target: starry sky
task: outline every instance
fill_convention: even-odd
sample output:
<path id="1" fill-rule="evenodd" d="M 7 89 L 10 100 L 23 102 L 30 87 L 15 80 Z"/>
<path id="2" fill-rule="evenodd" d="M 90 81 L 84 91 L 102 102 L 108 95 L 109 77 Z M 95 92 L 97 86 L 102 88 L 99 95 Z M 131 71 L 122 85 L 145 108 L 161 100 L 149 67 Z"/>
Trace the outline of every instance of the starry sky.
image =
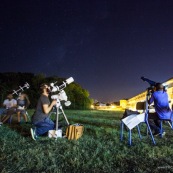
<path id="1" fill-rule="evenodd" d="M 149 85 L 141 80 L 141 75 L 157 82 L 164 82 L 173 77 L 173 2 L 172 0 L 75 0 L 2 0 L 0 6 L 0 72 L 30 72 L 36 74 L 41 73 L 47 76 L 55 76 L 67 78 L 71 77 L 84 88 L 89 91 L 90 97 L 96 100 L 104 102 L 110 102 L 132 97 L 144 91 Z"/>

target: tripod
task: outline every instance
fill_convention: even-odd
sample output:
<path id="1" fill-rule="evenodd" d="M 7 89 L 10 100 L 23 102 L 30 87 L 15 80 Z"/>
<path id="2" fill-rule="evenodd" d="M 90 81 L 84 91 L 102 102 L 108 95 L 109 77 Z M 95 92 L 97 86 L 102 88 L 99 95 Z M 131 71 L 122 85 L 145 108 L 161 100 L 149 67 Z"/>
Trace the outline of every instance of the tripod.
<path id="1" fill-rule="evenodd" d="M 150 94 L 150 89 L 152 88 L 148 88 L 147 91 L 145 105 L 145 116 L 146 114 L 145 118 L 145 122 L 147 125 L 147 136 L 148 134 L 149 133 L 151 137 L 154 144 L 155 146 L 156 143 L 153 135 L 148 121 L 149 110 L 148 97 Z"/>
<path id="2" fill-rule="evenodd" d="M 55 83 L 57 82 L 50 84 L 51 88 L 51 92 L 56 92 L 56 91 L 60 92 L 56 95 L 52 95 L 51 98 L 51 99 L 55 99 L 57 101 L 56 106 L 56 124 L 55 133 L 54 137 L 56 138 L 58 137 L 62 137 L 62 131 L 57 129 L 59 124 L 58 122 L 59 118 L 59 114 L 62 113 L 68 125 L 69 125 L 69 123 L 62 107 L 61 102 L 61 101 L 65 101 L 65 106 L 69 106 L 71 103 L 71 102 L 67 100 L 67 96 L 64 90 L 63 90 L 66 86 L 66 85 L 71 83 L 75 80 L 71 77 L 69 78 L 65 81 L 63 81 L 63 82 L 60 86 L 56 86 Z"/>
<path id="3" fill-rule="evenodd" d="M 59 98 L 59 97 L 56 96 L 58 95 L 54 95 L 53 98 L 57 97 L 56 98 L 56 102 L 57 100 L 56 107 L 56 123 L 55 134 L 55 138 L 60 137 L 62 137 L 62 134 L 60 134 L 61 132 L 59 131 L 62 131 L 58 129 L 59 123 L 59 115 L 62 113 L 66 121 L 67 125 L 69 125 L 69 122 L 64 112 L 63 108 L 61 104 L 61 102 Z M 63 90 L 62 92 L 64 92 Z"/>

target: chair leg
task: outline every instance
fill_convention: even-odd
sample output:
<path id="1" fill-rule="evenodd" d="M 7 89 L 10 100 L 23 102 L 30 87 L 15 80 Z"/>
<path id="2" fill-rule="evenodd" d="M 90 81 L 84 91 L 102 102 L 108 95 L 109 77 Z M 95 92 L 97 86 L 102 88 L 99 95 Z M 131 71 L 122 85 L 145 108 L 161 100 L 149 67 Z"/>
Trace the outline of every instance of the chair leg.
<path id="1" fill-rule="evenodd" d="M 168 125 L 172 128 L 173 128 L 173 122 L 171 121 L 167 121 Z"/>
<path id="2" fill-rule="evenodd" d="M 135 126 L 137 127 L 139 138 L 142 139 L 141 132 L 140 134 L 140 129 L 139 125 Z"/>
<path id="3" fill-rule="evenodd" d="M 173 130 L 173 121 L 171 121 L 171 127 Z"/>
<path id="4" fill-rule="evenodd" d="M 129 128 L 129 144 L 131 147 L 132 139 L 131 134 L 131 130 Z"/>
<path id="5" fill-rule="evenodd" d="M 148 121 L 146 121 L 147 127 L 151 136 L 152 140 L 154 145 L 156 145 L 155 139 L 154 138 L 150 127 Z"/>

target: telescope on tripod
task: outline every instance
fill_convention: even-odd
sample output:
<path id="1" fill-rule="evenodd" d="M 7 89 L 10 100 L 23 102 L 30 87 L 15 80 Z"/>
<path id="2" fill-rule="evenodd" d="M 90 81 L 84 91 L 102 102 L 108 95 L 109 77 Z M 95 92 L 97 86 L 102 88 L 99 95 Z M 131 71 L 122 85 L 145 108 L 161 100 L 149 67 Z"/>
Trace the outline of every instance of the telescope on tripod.
<path id="1" fill-rule="evenodd" d="M 62 84 L 58 86 L 54 84 L 58 83 L 57 82 L 51 83 L 50 86 L 51 93 L 59 92 L 58 93 L 58 94 L 51 95 L 51 99 L 53 99 L 57 101 L 56 106 L 56 126 L 55 131 L 53 136 L 56 138 L 58 137 L 62 137 L 62 131 L 58 129 L 58 125 L 59 115 L 60 114 L 62 113 L 66 121 L 67 125 L 69 125 L 68 119 L 67 118 L 65 114 L 62 106 L 61 101 L 65 101 L 64 105 L 66 106 L 70 106 L 71 102 L 69 101 L 68 100 L 67 96 L 64 90 L 65 87 L 69 84 L 73 82 L 75 80 L 71 77 L 62 82 Z"/>
<path id="2" fill-rule="evenodd" d="M 22 88 L 20 85 L 18 90 L 13 90 L 12 96 L 14 94 L 18 95 L 20 92 L 24 91 L 24 88 L 29 89 L 30 85 L 26 82 Z"/>

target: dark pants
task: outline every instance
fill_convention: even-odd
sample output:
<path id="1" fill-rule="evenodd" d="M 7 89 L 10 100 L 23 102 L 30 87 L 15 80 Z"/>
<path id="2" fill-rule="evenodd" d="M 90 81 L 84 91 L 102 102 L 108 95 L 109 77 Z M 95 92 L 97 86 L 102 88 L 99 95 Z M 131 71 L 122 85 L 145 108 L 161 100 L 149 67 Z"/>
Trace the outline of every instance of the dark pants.
<path id="1" fill-rule="evenodd" d="M 7 121 L 11 116 L 12 115 L 16 113 L 16 108 L 12 107 L 13 108 L 6 109 L 4 113 L 5 113 L 4 118 L 3 116 L 2 121 L 3 123 Z"/>
<path id="2" fill-rule="evenodd" d="M 157 133 L 159 133 L 161 129 L 160 126 L 160 121 L 158 117 L 157 113 L 149 113 L 148 116 L 148 120 L 151 130 L 153 130 Z"/>
<path id="3" fill-rule="evenodd" d="M 42 135 L 49 131 L 50 130 L 54 130 L 55 128 L 55 124 L 50 118 L 46 118 L 41 121 L 36 123 L 32 123 L 35 125 L 36 129 L 36 135 Z"/>

